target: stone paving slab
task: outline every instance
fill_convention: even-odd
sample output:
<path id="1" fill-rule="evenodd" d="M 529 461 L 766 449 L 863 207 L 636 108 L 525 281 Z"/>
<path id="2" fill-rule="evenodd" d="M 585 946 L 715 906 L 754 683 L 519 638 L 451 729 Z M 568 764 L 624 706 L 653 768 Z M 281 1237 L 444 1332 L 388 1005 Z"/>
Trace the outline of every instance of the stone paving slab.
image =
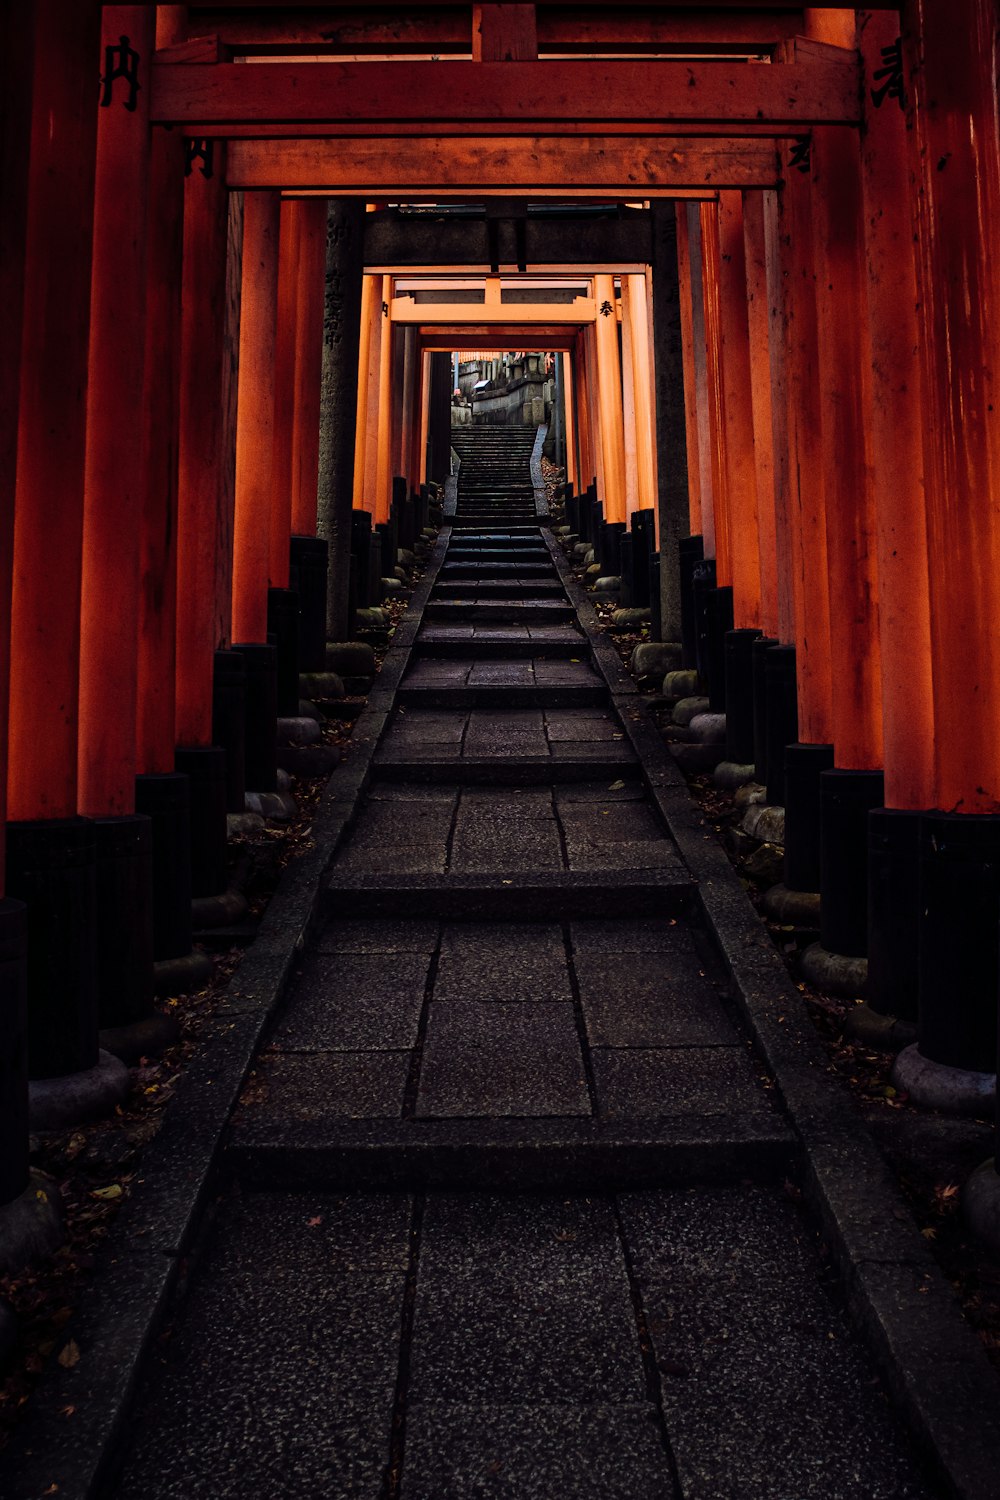
<path id="1" fill-rule="evenodd" d="M 340 952 L 307 959 L 274 1035 L 274 1045 L 283 1051 L 336 1050 L 394 1051 L 414 1047 L 431 965 L 430 953 L 352 954 Z"/>
<path id="2" fill-rule="evenodd" d="M 449 1000 L 430 1005 L 417 1101 L 417 1117 L 520 1117 L 591 1114 L 591 1109 L 581 1048 L 572 1004 L 547 1002 L 529 1006 L 515 1003 Z"/>
<path id="3" fill-rule="evenodd" d="M 590 707 L 549 710 L 542 708 L 512 708 L 502 712 L 489 709 L 430 710 L 408 705 L 397 711 L 378 753 L 378 762 L 450 758 L 514 757 L 537 756 L 554 759 L 576 760 L 590 755 L 633 763 L 634 758 L 615 717 L 604 709 Z M 615 799 L 607 782 L 588 800 L 597 800 L 604 791 L 609 802 Z M 578 788 L 564 798 L 567 803 L 584 801 Z"/>
<path id="4" fill-rule="evenodd" d="M 762 1122 L 776 1117 L 776 1106 L 751 1059 L 740 1046 L 614 1049 L 593 1047 L 591 1055 L 599 1113 L 605 1119 L 665 1118 L 689 1115 L 728 1118 L 735 1109 Z"/>
<path id="5" fill-rule="evenodd" d="M 611 1203 L 541 1197 L 528 1204 L 518 1198 L 441 1196 L 430 1197 L 425 1210 L 414 1321 L 409 1390 L 410 1399 L 452 1402 L 523 1402 L 529 1404 L 643 1403 L 646 1390 L 628 1278 Z"/>
<path id="6" fill-rule="evenodd" d="M 589 1040 L 592 1046 L 637 1047 L 659 1047 L 733 1045 L 738 1037 L 710 981 L 700 977 L 694 962 L 674 955 L 668 965 L 657 955 L 646 957 L 632 953 L 576 952 L 574 961 Z"/>
<path id="7" fill-rule="evenodd" d="M 662 1380 L 664 1414 L 684 1495 L 709 1500 L 722 1496 L 805 1497 L 809 1500 L 904 1500 L 937 1494 L 878 1387 L 871 1364 L 827 1285 L 829 1277 L 794 1206 L 771 1191 L 745 1185 L 661 1194 L 627 1195 L 621 1199 L 622 1218 Z"/>
<path id="8" fill-rule="evenodd" d="M 553 1496 L 576 1500 L 671 1500 L 677 1496 L 660 1432 L 659 1415 L 653 1403 L 630 1405 L 539 1405 L 520 1403 L 447 1404 L 431 1401 L 412 1404 L 407 1419 L 407 1455 L 400 1492 L 404 1500 L 553 1500 Z"/>
<path id="9" fill-rule="evenodd" d="M 306 1496 L 380 1500 L 395 1389 L 411 1207 L 408 1197 L 358 1196 L 337 1201 L 321 1195 L 290 1194 L 230 1200 L 218 1222 L 205 1266 L 172 1339 L 161 1343 L 147 1391 L 139 1401 L 117 1496 L 122 1500 L 186 1500 L 203 1496 L 218 1500 L 299 1500 Z"/>
<path id="10" fill-rule="evenodd" d="M 381 1050 L 357 1052 L 347 1050 L 264 1055 L 258 1064 L 256 1080 L 250 1084 L 247 1096 L 248 1106 L 257 1118 L 302 1123 L 347 1119 L 367 1121 L 402 1118 L 412 1062 L 412 1051 L 388 1052 Z"/>

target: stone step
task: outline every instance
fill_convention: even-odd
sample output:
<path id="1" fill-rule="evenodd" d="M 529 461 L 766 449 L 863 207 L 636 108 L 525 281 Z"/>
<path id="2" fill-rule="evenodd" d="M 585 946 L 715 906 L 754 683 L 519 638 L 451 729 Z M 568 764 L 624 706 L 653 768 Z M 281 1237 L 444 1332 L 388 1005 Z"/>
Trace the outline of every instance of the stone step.
<path id="1" fill-rule="evenodd" d="M 719 1116 L 688 1116 L 637 1122 L 561 1119 L 525 1121 L 379 1120 L 377 1124 L 338 1117 L 332 1111 L 327 1117 L 305 1121 L 277 1120 L 240 1125 L 225 1155 L 225 1168 L 247 1188 L 362 1188 L 375 1191 L 419 1187 L 460 1192 L 482 1189 L 596 1192 L 733 1181 L 744 1177 L 781 1182 L 797 1157 L 794 1134 L 780 1122 L 745 1121 L 734 1109 L 722 1134 Z"/>
<path id="2" fill-rule="evenodd" d="M 691 909 L 695 887 L 678 859 L 676 867 L 634 871 L 622 870 L 597 872 L 533 871 L 514 875 L 507 881 L 495 874 L 397 874 L 375 871 L 332 873 L 323 889 L 324 910 L 340 919 L 410 918 L 416 911 L 425 919 L 464 921 L 550 921 L 680 917 Z"/>
<path id="3" fill-rule="evenodd" d="M 435 584 L 431 597 L 432 601 L 445 599 L 464 600 L 498 599 L 541 598 L 556 597 L 562 602 L 565 598 L 565 592 L 558 578 L 522 578 L 519 574 L 507 579 L 483 579 L 459 578 Z"/>
<path id="4" fill-rule="evenodd" d="M 450 633 L 445 629 L 426 627 L 417 637 L 413 649 L 418 656 L 431 656 L 448 660 L 491 660 L 536 658 L 543 653 L 546 659 L 590 660 L 589 647 L 585 637 L 571 631 L 562 639 L 547 638 L 541 641 L 528 635 L 526 626 L 516 627 L 524 631 L 523 636 L 503 631 L 503 627 L 491 627 L 498 632 L 496 636 Z"/>
<path id="5" fill-rule="evenodd" d="M 525 685 L 419 686 L 401 687 L 398 691 L 398 701 L 412 706 L 447 709 L 484 708 L 500 710 L 558 707 L 602 706 L 607 700 L 608 694 L 605 686 L 563 683 Z"/>
<path id="6" fill-rule="evenodd" d="M 573 608 L 563 599 L 545 598 L 541 589 L 525 590 L 522 597 L 512 598 L 501 596 L 494 598 L 470 591 L 467 598 L 443 597 L 429 600 L 424 612 L 424 619 L 432 621 L 459 620 L 474 623 L 502 623 L 506 622 L 541 623 L 573 619 Z"/>
<path id="7" fill-rule="evenodd" d="M 570 786 L 591 782 L 596 778 L 610 786 L 636 772 L 635 757 L 623 746 L 608 745 L 592 756 L 583 759 L 579 746 L 566 746 L 562 755 L 548 754 L 533 757 L 520 755 L 515 759 L 500 754 L 492 757 L 464 754 L 459 758 L 436 757 L 432 754 L 420 759 L 407 759 L 413 752 L 380 752 L 374 763 L 375 779 L 389 784 L 410 783 L 438 786 L 444 785 L 498 787 Z"/>
<path id="8" fill-rule="evenodd" d="M 510 562 L 497 560 L 482 562 L 445 562 L 438 575 L 438 586 L 446 586 L 451 581 L 459 579 L 468 580 L 486 580 L 516 578 L 533 579 L 558 578 L 557 570 L 551 561 Z"/>

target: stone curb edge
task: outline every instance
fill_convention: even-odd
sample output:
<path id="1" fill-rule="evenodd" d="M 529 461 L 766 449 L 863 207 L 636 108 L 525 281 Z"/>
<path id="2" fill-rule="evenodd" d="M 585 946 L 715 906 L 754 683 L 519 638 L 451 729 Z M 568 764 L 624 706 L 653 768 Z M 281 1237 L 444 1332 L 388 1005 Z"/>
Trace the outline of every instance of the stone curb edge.
<path id="1" fill-rule="evenodd" d="M 351 737 L 351 755 L 332 772 L 313 822 L 313 844 L 284 870 L 259 929 L 216 1010 L 202 1045 L 189 1064 L 158 1133 L 145 1152 L 133 1193 L 118 1215 L 102 1254 L 95 1281 L 64 1331 L 80 1352 L 77 1362 L 67 1370 L 52 1360 L 32 1399 L 30 1413 L 0 1457 L 0 1493 L 12 1500 L 39 1500 L 50 1493 L 62 1500 L 101 1500 L 103 1481 L 153 1334 L 189 1275 L 191 1250 L 206 1211 L 229 1120 L 266 1027 L 284 995 L 297 958 L 321 907 L 323 879 L 337 847 L 352 823 L 433 585 L 451 536 L 447 523 L 441 530 L 424 575 L 416 587 Z"/>
<path id="2" fill-rule="evenodd" d="M 772 1072 L 803 1150 L 803 1192 L 835 1257 L 854 1316 L 920 1443 L 933 1455 L 955 1500 L 995 1500 L 1000 1466 L 1000 1383 L 975 1332 L 966 1323 L 949 1284 L 934 1260 L 885 1161 L 847 1094 L 829 1073 L 826 1057 L 796 990 L 716 836 L 700 813 L 617 652 L 601 629 L 591 601 L 573 575 L 562 549 L 551 532 L 543 532 L 561 579 L 573 603 L 652 796 L 697 883 L 700 903 L 733 983 L 733 997 L 761 1055 Z"/>
<path id="3" fill-rule="evenodd" d="M 548 520 L 549 511 L 544 479 L 541 466 L 542 453 L 548 430 L 548 425 L 543 423 L 538 426 L 532 451 L 529 462 L 531 480 L 534 492 L 534 504 L 536 516 L 542 524 Z"/>

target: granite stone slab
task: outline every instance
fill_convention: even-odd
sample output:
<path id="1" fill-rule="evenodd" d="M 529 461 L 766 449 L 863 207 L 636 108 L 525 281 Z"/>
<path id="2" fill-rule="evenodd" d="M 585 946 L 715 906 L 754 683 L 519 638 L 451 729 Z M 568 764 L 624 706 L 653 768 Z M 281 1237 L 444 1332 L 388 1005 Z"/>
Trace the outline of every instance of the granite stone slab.
<path id="1" fill-rule="evenodd" d="M 409 1408 L 401 1493 L 403 1500 L 556 1500 L 678 1500 L 661 1434 L 659 1414 L 653 1405 L 533 1405 L 529 1403 L 448 1405 L 434 1401 L 419 1401 Z"/>
<path id="2" fill-rule="evenodd" d="M 411 1058 L 409 1052 L 366 1052 L 332 1051 L 326 1052 L 271 1054 L 258 1061 L 256 1086 L 249 1085 L 240 1111 L 247 1123 L 264 1118 L 285 1121 L 309 1122 L 330 1119 L 399 1119 L 402 1113 Z"/>
<path id="3" fill-rule="evenodd" d="M 432 1004 L 429 1008 L 416 1110 L 418 1118 L 590 1115 L 591 1107 L 573 1009 L 569 1002 L 536 1004 L 450 1000 Z"/>
<path id="4" fill-rule="evenodd" d="M 329 920 L 316 939 L 316 951 L 322 954 L 343 953 L 418 953 L 430 955 L 438 945 L 440 930 L 438 922 L 415 918 L 410 920 L 374 922 L 355 920 Z"/>
<path id="5" fill-rule="evenodd" d="M 609 1203 L 599 1199 L 556 1199 L 550 1196 L 503 1198 L 476 1194 L 464 1198 L 431 1195 L 425 1209 L 412 1338 L 409 1392 L 412 1401 L 491 1403 L 637 1404 L 646 1398 L 637 1330 L 623 1254 Z"/>
<path id="6" fill-rule="evenodd" d="M 275 1031 L 274 1044 L 285 1051 L 329 1050 L 374 1051 L 404 1050 L 415 1045 L 431 962 L 431 953 L 398 952 L 390 954 L 324 954 L 307 961 Z"/>
<path id="7" fill-rule="evenodd" d="M 590 1046 L 635 1048 L 727 1046 L 736 1043 L 737 1035 L 710 983 L 690 964 L 681 965 L 664 955 L 637 960 L 633 954 L 576 953 L 574 963 Z"/>
<path id="8" fill-rule="evenodd" d="M 766 1090 L 746 1050 L 741 1046 L 628 1049 L 593 1048 L 591 1058 L 600 1116 L 610 1119 L 658 1118 L 688 1115 L 765 1119 L 778 1113 L 771 1093 Z"/>
<path id="9" fill-rule="evenodd" d="M 336 1199 L 316 1192 L 252 1196 L 232 1201 L 223 1210 L 195 1287 L 169 1340 L 158 1345 L 151 1373 L 129 1425 L 123 1472 L 115 1493 L 122 1500 L 189 1500 L 196 1495 L 222 1500 L 336 1496 L 349 1500 L 379 1500 L 388 1455 L 403 1297 L 410 1205 L 405 1195 Z"/>

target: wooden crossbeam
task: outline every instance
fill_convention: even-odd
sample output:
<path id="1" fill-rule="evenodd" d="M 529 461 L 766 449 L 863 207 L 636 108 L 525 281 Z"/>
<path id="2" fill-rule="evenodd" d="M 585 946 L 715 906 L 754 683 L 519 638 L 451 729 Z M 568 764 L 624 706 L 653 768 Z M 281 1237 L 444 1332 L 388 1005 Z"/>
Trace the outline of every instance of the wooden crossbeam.
<path id="1" fill-rule="evenodd" d="M 395 296 L 390 305 L 390 320 L 404 325 L 435 326 L 461 323 L 466 316 L 474 317 L 478 326 L 504 325 L 511 321 L 514 305 L 518 322 L 527 326 L 569 324 L 578 326 L 594 322 L 596 315 L 596 305 L 593 297 L 579 296 L 569 303 L 540 302 L 536 304 L 435 303 L 418 302 L 411 296 Z"/>
<path id="2" fill-rule="evenodd" d="M 338 54 L 469 53 L 470 23 L 460 9 L 428 6 L 371 9 L 363 6 L 283 7 L 230 10 L 210 5 L 189 7 L 191 35 L 217 34 L 224 47 L 241 53 L 278 55 L 299 52 Z M 804 27 L 801 10 L 707 8 L 689 12 L 675 6 L 650 8 L 629 5 L 565 12 L 548 5 L 537 9 L 537 39 L 540 52 L 691 50 L 697 52 L 766 52 Z"/>
<path id="3" fill-rule="evenodd" d="M 421 350 L 432 352 L 460 352 L 464 350 L 479 350 L 485 347 L 500 350 L 573 351 L 579 330 L 562 325 L 544 325 L 526 326 L 519 324 L 493 325 L 456 324 L 451 326 L 418 328 L 418 343 Z"/>
<path id="4" fill-rule="evenodd" d="M 519 191 L 564 197 L 614 194 L 623 198 L 668 194 L 675 189 L 775 188 L 781 179 L 775 142 L 765 138 L 633 136 L 519 137 L 468 137 L 457 139 L 400 136 L 355 139 L 232 140 L 227 150 L 227 178 L 230 188 L 255 189 L 270 187 L 324 190 L 346 195 L 450 196 L 473 193 L 477 198 L 506 196 Z"/>
<path id="5" fill-rule="evenodd" d="M 652 259 L 650 215 L 642 210 L 627 210 L 617 217 L 552 218 L 529 215 L 518 223 L 500 218 L 489 224 L 483 219 L 407 214 L 385 211 L 365 215 L 365 266 L 390 269 L 447 265 L 489 268 L 495 256 L 498 264 L 514 266 L 522 254 L 527 265 L 621 266 L 626 263 L 648 264 Z"/>
<path id="6" fill-rule="evenodd" d="M 366 130 L 430 127 L 438 134 L 463 134 L 493 129 L 551 134 L 619 125 L 669 128 L 673 133 L 742 127 L 788 133 L 819 124 L 858 124 L 860 117 L 860 91 L 857 55 L 846 52 L 843 57 L 774 66 L 712 60 L 694 63 L 655 59 L 512 62 L 332 62 L 205 65 L 162 61 L 153 70 L 151 117 L 154 123 L 183 126 L 199 133 L 231 134 L 234 125 L 261 135 L 287 135 L 292 127 L 321 127 L 329 135 L 340 127 Z"/>

